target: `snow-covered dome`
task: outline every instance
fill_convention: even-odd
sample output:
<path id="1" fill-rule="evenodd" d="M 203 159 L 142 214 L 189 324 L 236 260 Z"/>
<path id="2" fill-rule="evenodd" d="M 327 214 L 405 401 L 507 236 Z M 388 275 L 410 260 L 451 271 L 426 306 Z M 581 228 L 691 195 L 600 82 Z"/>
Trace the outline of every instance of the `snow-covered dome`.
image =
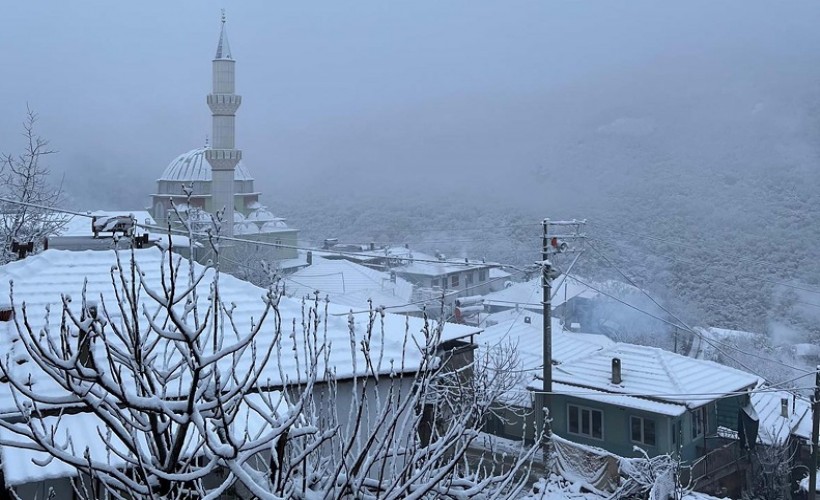
<path id="1" fill-rule="evenodd" d="M 234 222 L 237 223 L 243 223 L 245 220 L 245 216 L 240 212 L 235 210 L 234 215 Z"/>
<path id="2" fill-rule="evenodd" d="M 239 235 L 258 234 L 260 231 L 256 225 L 252 223 L 238 223 L 234 225 L 234 234 Z"/>
<path id="3" fill-rule="evenodd" d="M 205 158 L 204 152 L 208 148 L 199 148 L 187 152 L 175 158 L 166 168 L 158 180 L 164 181 L 188 182 L 193 181 L 212 181 L 212 175 L 211 166 Z M 252 181 L 253 179 L 249 172 L 240 160 L 235 169 L 234 179 L 238 181 Z"/>
<path id="4" fill-rule="evenodd" d="M 261 231 L 262 233 L 273 232 L 277 230 L 284 229 L 288 228 L 287 224 L 283 220 L 279 220 L 271 221 L 266 223 L 262 225 Z"/>
<path id="5" fill-rule="evenodd" d="M 276 219 L 273 213 L 268 210 L 265 206 L 260 206 L 248 214 L 247 219 L 249 221 L 254 221 L 258 222 L 271 221 Z"/>

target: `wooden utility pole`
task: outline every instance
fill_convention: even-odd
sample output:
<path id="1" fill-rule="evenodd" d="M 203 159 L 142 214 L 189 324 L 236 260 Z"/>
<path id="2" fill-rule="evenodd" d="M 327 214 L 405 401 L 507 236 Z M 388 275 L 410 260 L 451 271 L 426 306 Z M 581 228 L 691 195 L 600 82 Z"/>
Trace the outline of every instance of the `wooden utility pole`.
<path id="1" fill-rule="evenodd" d="M 816 500 L 816 485 L 818 449 L 818 443 L 820 440 L 820 365 L 816 366 L 815 389 L 812 401 L 812 435 L 809 483 L 807 495 L 807 500 Z"/>
<path id="2" fill-rule="evenodd" d="M 543 374 L 543 407 L 547 416 L 551 416 L 552 370 L 552 347 L 551 324 L 551 264 L 549 260 L 549 239 L 548 235 L 549 227 L 549 219 L 544 219 L 542 223 L 543 230 L 542 247 L 542 288 L 543 298 L 542 302 L 543 312 Z"/>
<path id="3" fill-rule="evenodd" d="M 571 247 L 569 241 L 577 244 L 584 236 L 580 233 L 580 229 L 587 221 L 551 221 L 546 217 L 542 222 L 542 251 L 541 260 L 537 264 L 541 269 L 542 290 L 543 338 L 543 387 L 541 401 L 545 419 L 551 417 L 551 407 L 553 387 L 552 358 L 551 306 L 552 288 L 552 280 L 558 275 L 558 271 L 551 261 L 551 257 L 563 253 L 576 253 L 575 258 L 566 270 L 562 270 L 565 274 L 569 273 L 580 255 L 581 249 L 577 247 Z M 564 228 L 563 234 L 552 234 L 549 229 L 554 226 Z M 548 437 L 549 433 L 546 420 L 542 429 Z"/>

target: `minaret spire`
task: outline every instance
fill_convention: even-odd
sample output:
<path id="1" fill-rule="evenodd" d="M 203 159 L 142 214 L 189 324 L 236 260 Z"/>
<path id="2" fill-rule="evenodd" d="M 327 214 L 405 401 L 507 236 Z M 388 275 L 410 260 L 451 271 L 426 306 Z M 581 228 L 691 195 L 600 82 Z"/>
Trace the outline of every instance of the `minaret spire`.
<path id="1" fill-rule="evenodd" d="M 226 30 L 226 18 L 225 9 L 222 9 L 221 14 L 221 30 L 217 48 L 216 52 L 215 59 L 232 59 L 229 43 Z"/>
<path id="2" fill-rule="evenodd" d="M 205 151 L 205 157 L 211 166 L 212 172 L 212 212 L 224 209 L 224 224 L 222 228 L 222 235 L 233 236 L 234 212 L 234 171 L 242 156 L 242 151 L 235 148 L 235 113 L 241 103 L 241 96 L 235 94 L 235 60 L 231 57 L 225 26 L 226 22 L 224 10 L 221 17 L 222 24 L 216 56 L 212 62 L 213 84 L 212 92 L 206 98 L 212 113 L 212 143 L 210 148 Z"/>

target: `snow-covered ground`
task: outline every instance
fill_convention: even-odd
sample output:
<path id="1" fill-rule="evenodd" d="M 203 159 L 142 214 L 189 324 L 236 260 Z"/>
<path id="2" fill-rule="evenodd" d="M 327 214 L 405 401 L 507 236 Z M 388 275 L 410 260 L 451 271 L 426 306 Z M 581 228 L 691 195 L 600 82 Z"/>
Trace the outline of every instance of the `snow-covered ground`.
<path id="1" fill-rule="evenodd" d="M 608 499 L 609 497 L 601 494 L 585 491 L 580 483 L 571 482 L 560 476 L 553 474 L 548 478 L 543 478 L 537 481 L 530 492 L 518 498 L 524 500 L 595 500 Z M 695 492 L 691 492 L 682 497 L 682 500 L 722 500 L 717 497 Z"/>

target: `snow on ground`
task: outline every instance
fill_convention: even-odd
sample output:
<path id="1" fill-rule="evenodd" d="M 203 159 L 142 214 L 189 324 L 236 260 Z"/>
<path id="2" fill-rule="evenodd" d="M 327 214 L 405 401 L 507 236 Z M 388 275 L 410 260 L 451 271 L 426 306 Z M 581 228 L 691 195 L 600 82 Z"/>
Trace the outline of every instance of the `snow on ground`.
<path id="1" fill-rule="evenodd" d="M 548 478 L 541 478 L 536 482 L 531 491 L 519 497 L 520 500 L 594 500 L 609 499 L 609 496 L 599 494 L 585 491 L 580 483 L 573 483 L 558 475 L 553 474 Z M 691 492 L 682 497 L 682 500 L 726 500 L 697 492 Z"/>

